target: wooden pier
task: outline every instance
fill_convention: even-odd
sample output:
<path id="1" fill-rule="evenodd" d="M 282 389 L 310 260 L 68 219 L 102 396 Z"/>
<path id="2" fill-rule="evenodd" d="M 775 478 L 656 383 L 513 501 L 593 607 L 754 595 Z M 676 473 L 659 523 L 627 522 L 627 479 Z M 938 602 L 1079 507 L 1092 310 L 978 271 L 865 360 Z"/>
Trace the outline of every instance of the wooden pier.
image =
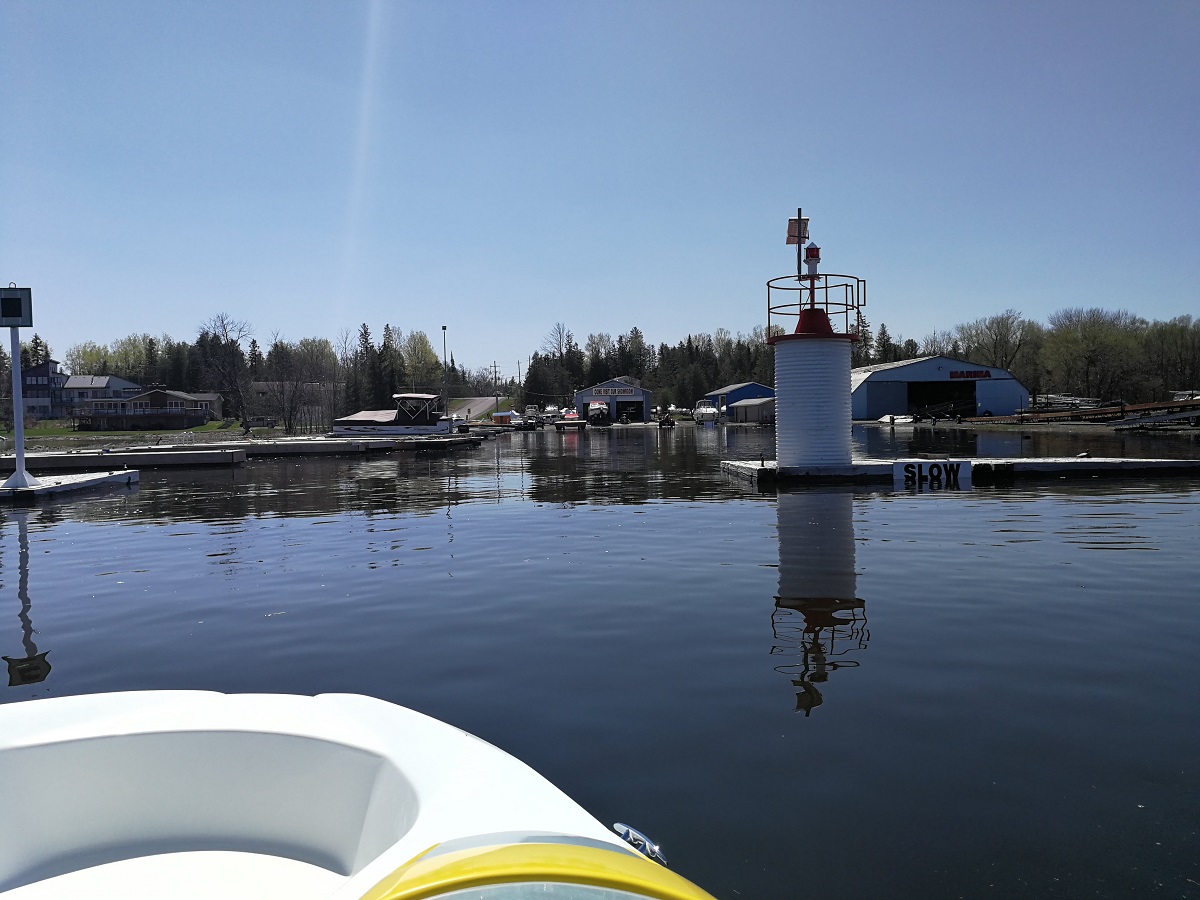
<path id="1" fill-rule="evenodd" d="M 1200 399 L 1191 398 L 1175 401 L 1135 404 L 1115 404 L 1093 407 L 1082 407 L 1044 412 L 1024 411 L 1008 416 L 974 417 L 963 417 L 962 423 L 974 425 L 1001 424 L 1060 424 L 1076 422 L 1102 423 L 1120 427 L 1139 427 L 1169 421 L 1194 425 L 1200 423 Z"/>

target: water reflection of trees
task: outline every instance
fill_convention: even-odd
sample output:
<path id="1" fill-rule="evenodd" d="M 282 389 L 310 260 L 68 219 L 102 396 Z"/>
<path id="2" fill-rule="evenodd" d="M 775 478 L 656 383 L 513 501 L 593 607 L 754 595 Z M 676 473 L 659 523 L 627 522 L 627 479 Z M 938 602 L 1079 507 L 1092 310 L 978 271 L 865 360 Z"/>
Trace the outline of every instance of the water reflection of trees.
<path id="1" fill-rule="evenodd" d="M 667 499 L 697 500 L 724 495 L 730 488 L 720 473 L 720 459 L 730 457 L 725 428 L 714 433 L 686 427 L 673 428 L 594 428 L 582 433 L 551 433 L 516 436 L 527 439 L 527 465 L 532 478 L 529 499 L 553 503 L 606 503 L 635 504 Z M 755 447 L 769 448 L 773 456 L 773 432 L 757 433 Z"/>
<path id="2" fill-rule="evenodd" d="M 720 429 L 702 434 L 689 426 L 672 429 L 614 427 L 577 432 L 506 433 L 478 448 L 443 454 L 382 453 L 365 457 L 297 457 L 253 460 L 237 468 L 145 471 L 138 489 L 72 500 L 66 516 L 83 521 L 197 521 L 219 523 L 254 517 L 312 517 L 345 513 L 429 515 L 463 503 L 527 500 L 551 504 L 637 504 L 659 500 L 695 500 L 719 498 L 744 490 L 721 475 L 720 459 L 773 455 L 773 431 Z"/>
<path id="3" fill-rule="evenodd" d="M 219 523 L 254 517 L 310 517 L 351 512 L 432 514 L 466 498 L 444 458 L 417 458 L 410 455 L 391 454 L 365 459 L 317 457 L 257 460 L 235 469 L 146 472 L 136 493 L 81 499 L 71 503 L 70 518 L 86 521 L 197 521 Z"/>
<path id="4" fill-rule="evenodd" d="M 727 479 L 720 471 L 721 459 L 773 458 L 774 430 L 729 428 L 702 429 L 686 426 L 672 429 L 632 428 L 589 429 L 585 433 L 544 431 L 504 434 L 478 448 L 439 454 L 383 453 L 365 456 L 257 459 L 235 468 L 145 471 L 139 488 L 81 496 L 41 508 L 39 521 L 49 524 L 61 520 L 143 522 L 193 521 L 219 523 L 251 518 L 331 516 L 346 513 L 373 515 L 428 515 L 465 503 L 529 500 L 550 504 L 637 504 L 666 500 L 705 501 L 744 494 L 745 484 Z M 1038 485 L 1037 492 L 1060 489 L 1050 485 Z M 856 447 L 864 429 L 855 426 Z"/>
<path id="5" fill-rule="evenodd" d="M 1056 427 L 1029 425 L 1018 428 L 984 426 L 978 429 L 957 426 L 951 422 L 940 422 L 935 426 L 923 421 L 915 425 L 857 424 L 852 429 L 853 450 L 856 456 L 876 458 L 892 458 L 926 452 L 942 453 L 964 457 L 1071 457 L 1085 451 L 1094 457 L 1141 458 L 1195 458 L 1200 449 L 1200 433 L 1184 432 L 1163 433 L 1120 431 L 1094 426 Z"/>
<path id="6" fill-rule="evenodd" d="M 824 702 L 823 687 L 835 670 L 859 666 L 857 655 L 865 649 L 870 637 L 863 600 L 856 597 L 855 542 L 853 526 L 853 494 L 848 491 L 824 490 L 780 493 L 777 498 L 779 550 L 779 584 L 772 616 L 772 655 L 788 657 L 794 661 L 777 663 L 775 670 L 790 677 L 796 690 L 796 709 L 807 715 Z"/>
<path id="7" fill-rule="evenodd" d="M 955 427 L 951 424 L 931 425 L 928 421 L 914 425 L 910 424 L 895 426 L 879 425 L 856 425 L 852 431 L 853 452 L 856 456 L 883 459 L 912 456 L 919 453 L 943 453 L 960 457 L 974 457 L 979 455 L 978 439 L 976 431 Z"/>

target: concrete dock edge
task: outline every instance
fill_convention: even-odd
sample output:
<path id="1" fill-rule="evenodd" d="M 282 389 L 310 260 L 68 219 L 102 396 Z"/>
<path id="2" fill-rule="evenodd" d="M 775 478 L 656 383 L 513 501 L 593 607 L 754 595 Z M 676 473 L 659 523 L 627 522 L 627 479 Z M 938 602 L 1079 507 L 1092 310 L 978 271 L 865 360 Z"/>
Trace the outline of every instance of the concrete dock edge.
<path id="1" fill-rule="evenodd" d="M 981 486 L 1010 483 L 1017 480 L 1055 478 L 1132 477 L 1149 474 L 1168 476 L 1200 476 L 1200 460 L 1178 459 L 1070 458 L 984 458 L 954 457 L 955 462 L 970 462 L 972 483 Z M 723 460 L 720 468 L 727 475 L 757 484 L 776 483 L 814 484 L 827 483 L 893 483 L 894 464 L 929 464 L 930 458 L 857 460 L 849 466 L 789 468 L 779 468 L 774 460 L 758 461 Z"/>

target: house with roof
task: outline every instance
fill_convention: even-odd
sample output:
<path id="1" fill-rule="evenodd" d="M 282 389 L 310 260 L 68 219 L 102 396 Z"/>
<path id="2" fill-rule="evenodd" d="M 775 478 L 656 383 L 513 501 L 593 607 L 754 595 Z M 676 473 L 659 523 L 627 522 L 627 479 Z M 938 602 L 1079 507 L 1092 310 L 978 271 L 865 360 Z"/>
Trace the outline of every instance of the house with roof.
<path id="1" fill-rule="evenodd" d="M 77 375 L 73 374 L 67 377 L 62 390 L 63 404 L 68 415 L 79 415 L 90 411 L 92 400 L 128 399 L 142 392 L 143 388 L 134 382 L 112 375 Z"/>
<path id="2" fill-rule="evenodd" d="M 153 430 L 185 429 L 202 426 L 213 416 L 207 403 L 193 395 L 178 391 L 155 388 L 127 399 L 92 399 L 89 411 L 79 416 L 79 426 L 82 430 L 103 431 Z"/>
<path id="3" fill-rule="evenodd" d="M 37 365 L 21 370 L 21 387 L 25 418 L 36 419 L 56 419 L 64 416 L 63 388 L 68 376 L 59 370 L 60 362 L 50 359 Z"/>
<path id="4" fill-rule="evenodd" d="M 224 398 L 219 392 L 191 392 L 190 396 L 194 398 L 200 406 L 207 411 L 209 420 L 224 419 Z"/>

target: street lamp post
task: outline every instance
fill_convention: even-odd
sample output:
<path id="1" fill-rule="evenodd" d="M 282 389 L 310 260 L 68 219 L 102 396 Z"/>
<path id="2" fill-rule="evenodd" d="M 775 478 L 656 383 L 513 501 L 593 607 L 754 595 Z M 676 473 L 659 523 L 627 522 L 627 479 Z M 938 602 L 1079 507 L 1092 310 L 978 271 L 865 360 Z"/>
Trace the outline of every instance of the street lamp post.
<path id="1" fill-rule="evenodd" d="M 443 397 L 445 414 L 449 417 L 448 376 L 448 370 L 446 344 L 447 340 L 447 326 L 443 324 L 441 327 L 443 334 Z"/>

